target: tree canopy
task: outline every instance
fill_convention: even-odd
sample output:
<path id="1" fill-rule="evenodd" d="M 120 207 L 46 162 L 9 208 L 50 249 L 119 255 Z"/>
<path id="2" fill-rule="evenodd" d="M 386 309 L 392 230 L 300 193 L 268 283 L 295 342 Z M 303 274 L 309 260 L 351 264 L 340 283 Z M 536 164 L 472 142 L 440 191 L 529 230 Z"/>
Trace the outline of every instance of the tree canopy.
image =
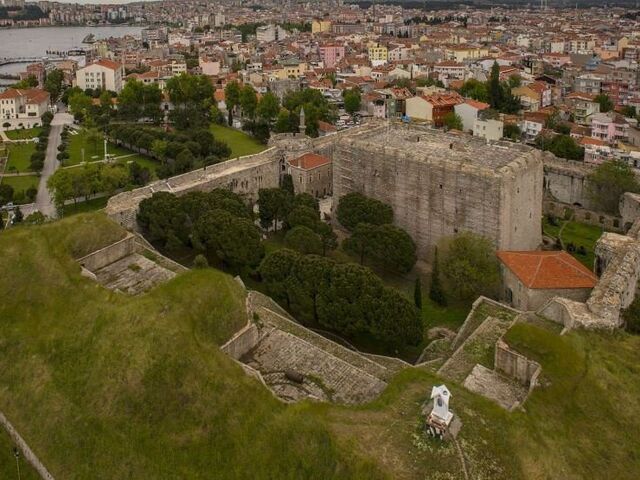
<path id="1" fill-rule="evenodd" d="M 493 295 L 498 287 L 500 278 L 498 264 L 493 244 L 487 239 L 479 235 L 469 232 L 464 232 L 444 240 L 441 244 L 438 268 L 449 298 L 454 298 L 464 301 L 473 301 L 480 295 Z"/>
<path id="2" fill-rule="evenodd" d="M 617 160 L 601 163 L 588 177 L 587 189 L 587 193 L 598 209 L 613 215 L 619 215 L 619 204 L 622 194 L 626 192 L 631 192 L 636 193 L 640 192 L 640 184 L 631 167 L 625 162 Z"/>
<path id="3" fill-rule="evenodd" d="M 393 219 L 393 211 L 390 205 L 384 203 L 378 200 L 367 197 L 357 192 L 352 192 L 340 198 L 336 212 L 337 218 L 341 225 L 351 231 L 355 229 L 358 224 L 363 223 L 374 225 L 380 225 L 392 223 Z"/>

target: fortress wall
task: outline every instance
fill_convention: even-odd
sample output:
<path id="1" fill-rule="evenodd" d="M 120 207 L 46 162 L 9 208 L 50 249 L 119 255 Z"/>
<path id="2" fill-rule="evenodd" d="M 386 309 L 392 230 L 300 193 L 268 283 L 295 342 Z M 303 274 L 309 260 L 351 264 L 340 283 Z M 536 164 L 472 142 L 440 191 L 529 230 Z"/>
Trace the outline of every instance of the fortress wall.
<path id="1" fill-rule="evenodd" d="M 587 166 L 581 162 L 570 161 L 557 158 L 551 154 L 545 153 L 543 158 L 544 164 L 544 183 L 546 193 L 556 200 L 560 202 L 572 205 L 578 204 L 587 209 L 592 209 L 593 205 L 588 196 L 586 185 L 587 181 L 586 179 L 592 168 Z"/>
<path id="2" fill-rule="evenodd" d="M 245 197 L 250 202 L 256 201 L 259 188 L 270 188 L 279 186 L 279 163 L 280 155 L 277 149 L 271 148 L 259 154 L 234 159 L 167 179 L 154 182 L 144 187 L 116 195 L 110 199 L 105 210 L 108 215 L 122 226 L 130 230 L 137 230 L 136 216 L 139 204 L 143 199 L 151 197 L 155 192 L 166 191 L 179 195 L 194 191 L 210 191 L 216 188 L 226 188 Z"/>
<path id="3" fill-rule="evenodd" d="M 518 159 L 502 169 L 500 217 L 500 235 L 498 247 L 505 250 L 533 250 L 538 248 L 542 241 L 540 222 L 542 214 L 543 178 L 542 162 L 540 152 L 532 151 L 530 155 Z"/>
<path id="4" fill-rule="evenodd" d="M 364 140 L 347 138 L 337 142 L 333 156 L 334 172 L 334 207 L 341 196 L 354 191 L 376 198 L 392 205 L 396 224 L 406 230 L 417 243 L 419 256 L 428 257 L 441 238 L 451 236 L 458 232 L 471 231 L 491 239 L 498 248 L 525 249 L 536 248 L 541 240 L 540 226 L 542 191 L 542 165 L 538 156 L 512 166 L 500 175 L 473 163 L 463 163 L 444 160 L 438 163 L 430 163 L 425 158 L 425 151 L 385 147 L 373 151 Z M 518 228 L 517 235 L 509 234 L 512 225 Z M 512 193 L 519 189 L 519 194 Z"/>

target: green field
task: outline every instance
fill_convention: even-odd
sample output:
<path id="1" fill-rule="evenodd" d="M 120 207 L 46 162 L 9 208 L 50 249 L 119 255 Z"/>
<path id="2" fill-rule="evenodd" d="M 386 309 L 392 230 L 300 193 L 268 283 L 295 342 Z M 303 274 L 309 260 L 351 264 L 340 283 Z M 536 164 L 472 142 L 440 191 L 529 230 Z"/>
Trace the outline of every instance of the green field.
<path id="1" fill-rule="evenodd" d="M 231 150 L 231 158 L 255 154 L 265 150 L 267 147 L 259 142 L 249 135 L 239 130 L 219 124 L 211 124 L 211 130 L 214 135 L 215 139 L 225 142 Z"/>
<path id="2" fill-rule="evenodd" d="M 3 184 L 7 184 L 12 186 L 14 190 L 14 197 L 20 192 L 26 192 L 29 188 L 33 187 L 37 189 L 39 184 L 39 177 L 36 175 L 27 175 L 29 176 L 2 177 L 1 182 Z M 13 202 L 17 204 L 28 203 L 27 199 L 15 199 Z"/>
<path id="3" fill-rule="evenodd" d="M 102 138 L 98 143 L 89 142 L 87 139 L 86 130 L 81 130 L 75 135 L 69 135 L 69 145 L 67 150 L 70 156 L 65 162 L 65 166 L 70 166 L 82 163 L 83 157 L 86 162 L 99 161 L 104 160 L 104 144 Z M 157 165 L 152 159 L 118 146 L 112 143 L 108 143 L 106 152 L 110 155 L 116 155 L 116 157 L 125 157 L 117 159 L 118 162 L 126 163 L 134 161 L 142 166 L 149 168 L 154 176 Z M 84 158 L 82 153 L 84 148 Z"/>
<path id="4" fill-rule="evenodd" d="M 587 253 L 586 255 L 580 255 L 575 252 L 571 254 L 588 268 L 593 270 L 595 257 L 594 249 L 597 241 L 603 233 L 603 228 L 573 221 L 564 221 L 559 218 L 557 227 L 549 224 L 546 217 L 543 222 L 543 230 L 546 235 L 557 238 L 560 234 L 565 247 L 572 242 L 576 247 L 584 246 Z"/>
<path id="5" fill-rule="evenodd" d="M 30 162 L 31 156 L 36 150 L 34 143 L 15 143 L 9 145 L 9 159 L 5 171 L 7 173 L 21 173 L 31 171 Z"/>
<path id="6" fill-rule="evenodd" d="M 121 238 L 125 233 L 101 213 L 77 215 L 37 227 L 19 227 L 0 233 L 0 290 L 6 292 L 0 306 L 0 406 L 56 478 L 250 479 L 374 479 L 425 480 L 464 479 L 456 446 L 426 439 L 420 427 L 420 409 L 432 386 L 444 381 L 426 370 L 405 368 L 378 399 L 369 405 L 350 407 L 305 402 L 289 405 L 281 403 L 217 348 L 245 322 L 244 293 L 231 277 L 213 269 L 191 271 L 141 296 L 131 297 L 107 290 L 81 275 L 79 266 L 72 260 Z M 639 438 L 634 432 L 640 432 L 640 336 L 573 332 L 559 337 L 555 328 L 518 324 L 506 335 L 509 344 L 542 364 L 541 386 L 534 391 L 522 411 L 507 412 L 449 380 L 445 382 L 452 392 L 451 407 L 464 423 L 458 438 L 471 479 L 635 479 L 640 471 Z M 15 478 L 15 462 L 0 453 L 0 478 Z"/>
<path id="7" fill-rule="evenodd" d="M 31 139 L 37 137 L 43 129 L 36 127 L 36 128 L 28 129 L 9 130 L 5 132 L 8 138 L 12 140 Z"/>

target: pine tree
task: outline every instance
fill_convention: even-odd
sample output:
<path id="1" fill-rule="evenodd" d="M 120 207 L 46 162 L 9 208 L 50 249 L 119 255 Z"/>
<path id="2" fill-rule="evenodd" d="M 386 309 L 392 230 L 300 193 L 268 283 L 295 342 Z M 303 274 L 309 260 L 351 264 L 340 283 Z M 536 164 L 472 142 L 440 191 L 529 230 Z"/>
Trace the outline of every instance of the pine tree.
<path id="1" fill-rule="evenodd" d="M 419 276 L 418 276 L 415 281 L 414 288 L 414 301 L 415 305 L 418 310 L 422 310 L 422 293 L 421 280 Z"/>
<path id="2" fill-rule="evenodd" d="M 13 223 L 21 223 L 23 220 L 23 214 L 20 208 L 18 207 L 17 207 L 15 212 L 14 215 Z"/>
<path id="3" fill-rule="evenodd" d="M 441 306 L 446 306 L 447 302 L 442 286 L 440 282 L 438 259 L 438 253 L 436 248 L 431 278 L 431 282 L 429 294 L 430 299 L 436 303 Z"/>

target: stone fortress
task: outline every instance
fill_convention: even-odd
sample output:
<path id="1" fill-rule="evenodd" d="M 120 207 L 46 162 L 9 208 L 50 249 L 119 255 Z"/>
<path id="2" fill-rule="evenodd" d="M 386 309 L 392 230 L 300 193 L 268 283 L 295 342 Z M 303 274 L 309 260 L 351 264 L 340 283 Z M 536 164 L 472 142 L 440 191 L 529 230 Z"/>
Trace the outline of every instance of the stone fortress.
<path id="1" fill-rule="evenodd" d="M 108 215 L 129 230 L 136 230 L 136 215 L 140 201 L 161 190 L 180 194 L 223 187 L 242 195 L 251 203 L 256 200 L 259 189 L 278 186 L 289 159 L 311 152 L 326 156 L 333 161 L 333 207 L 341 196 L 355 190 L 393 205 L 396 224 L 407 230 L 415 240 L 421 257 L 428 258 L 440 239 L 464 231 L 471 231 L 491 239 L 499 250 L 536 250 L 542 243 L 540 220 L 547 202 L 583 209 L 590 208 L 586 185 L 590 168 L 578 162 L 565 161 L 527 146 L 505 142 L 487 142 L 464 135 L 444 132 L 408 124 L 373 121 L 359 127 L 316 139 L 297 134 L 274 135 L 267 150 L 255 155 L 235 159 L 150 184 L 144 187 L 116 195 L 109 200 L 106 210 Z M 622 205 L 623 218 L 613 220 L 600 216 L 600 224 L 618 228 L 621 234 L 607 233 L 601 239 L 596 250 L 599 282 L 586 303 L 574 302 L 560 297 L 553 299 L 540 313 L 568 327 L 615 328 L 621 325 L 620 310 L 626 308 L 634 299 L 640 266 L 640 202 L 637 196 L 625 195 Z"/>
<path id="2" fill-rule="evenodd" d="M 228 188 L 252 201 L 256 200 L 258 189 L 278 186 L 287 160 L 312 151 L 333 159 L 334 208 L 340 196 L 356 191 L 392 204 L 396 223 L 407 231 L 415 240 L 421 255 L 428 256 L 441 237 L 451 236 L 460 231 L 471 231 L 491 239 L 497 248 L 527 250 L 536 248 L 542 242 L 539 221 L 541 217 L 543 172 L 541 153 L 527 146 L 504 142 L 488 143 L 482 140 L 404 124 L 373 122 L 335 135 L 314 139 L 301 135 L 275 135 L 268 149 L 258 154 L 228 161 L 154 183 L 144 187 L 112 197 L 107 206 L 107 213 L 127 229 L 136 229 L 135 216 L 139 202 L 160 190 L 178 194 L 221 187 Z"/>

